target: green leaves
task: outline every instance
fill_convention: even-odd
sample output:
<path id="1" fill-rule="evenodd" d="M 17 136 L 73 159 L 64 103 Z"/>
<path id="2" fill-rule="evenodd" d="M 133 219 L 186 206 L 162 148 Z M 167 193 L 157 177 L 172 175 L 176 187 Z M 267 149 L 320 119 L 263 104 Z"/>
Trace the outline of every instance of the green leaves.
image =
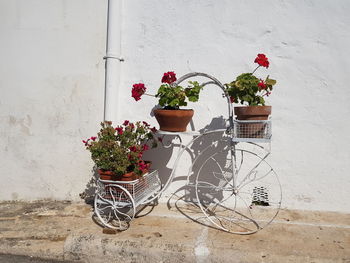
<path id="1" fill-rule="evenodd" d="M 170 99 L 169 106 L 173 107 L 177 107 L 181 105 L 179 104 L 181 104 L 179 99 L 175 98 L 171 100 Z"/>
<path id="2" fill-rule="evenodd" d="M 271 86 L 275 85 L 277 82 L 276 80 L 270 79 L 267 77 L 265 81 L 265 84 Z"/>
<path id="3" fill-rule="evenodd" d="M 141 170 L 137 167 L 141 160 L 143 152 L 149 148 L 145 144 L 151 144 L 153 148 L 157 146 L 157 141 L 153 133 L 155 128 L 151 129 L 149 124 L 145 122 L 130 123 L 129 121 L 125 121 L 123 125 L 120 125 L 114 128 L 111 122 L 101 122 L 101 127 L 100 131 L 87 148 L 91 153 L 91 157 L 99 169 L 107 170 L 115 172 L 118 176 L 132 170 L 137 173 Z"/>
<path id="4" fill-rule="evenodd" d="M 260 80 L 251 73 L 243 73 L 237 77 L 236 81 L 235 81 L 237 86 L 241 91 L 249 89 L 252 89 L 258 85 L 259 81 Z"/>
<path id="5" fill-rule="evenodd" d="M 265 105 L 265 101 L 263 96 L 268 95 L 270 90 L 272 90 L 272 86 L 276 84 L 276 80 L 270 79 L 267 77 L 264 83 L 267 88 L 261 89 L 258 84 L 263 81 L 256 77 L 251 73 L 243 73 L 237 77 L 235 81 L 231 82 L 232 83 L 225 84 L 226 89 L 226 93 L 236 101 L 238 101 L 242 104 L 246 103 L 251 106 Z"/>
<path id="6" fill-rule="evenodd" d="M 258 96 L 259 100 L 258 106 L 260 103 L 261 105 L 265 105 L 265 101 L 263 97 Z"/>
<path id="7" fill-rule="evenodd" d="M 159 98 L 159 105 L 163 107 L 168 107 L 172 108 L 177 109 L 182 106 L 187 106 L 186 97 L 189 101 L 193 102 L 197 102 L 199 99 L 199 95 L 200 91 L 204 88 L 196 81 L 190 81 L 188 86 L 185 90 L 183 87 L 179 86 L 173 87 L 168 84 L 164 84 L 160 86 L 156 95 L 155 96 Z"/>
<path id="8" fill-rule="evenodd" d="M 185 90 L 186 96 L 187 96 L 189 101 L 193 102 L 197 102 L 199 99 L 199 95 L 200 91 L 204 88 L 196 81 L 189 81 L 189 85 L 190 84 Z"/>
<path id="9" fill-rule="evenodd" d="M 159 99 L 159 103 L 162 107 L 167 106 L 174 107 L 172 108 L 177 108 L 180 106 L 184 106 L 185 104 L 185 95 L 182 87 L 181 86 L 173 87 L 175 88 L 172 87 L 168 84 L 164 84 L 160 86 L 156 95 Z"/>

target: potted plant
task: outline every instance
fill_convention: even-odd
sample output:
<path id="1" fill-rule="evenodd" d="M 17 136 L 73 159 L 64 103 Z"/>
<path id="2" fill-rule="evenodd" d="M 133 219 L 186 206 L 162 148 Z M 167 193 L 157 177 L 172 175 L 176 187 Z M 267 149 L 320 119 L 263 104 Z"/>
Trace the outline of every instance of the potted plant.
<path id="1" fill-rule="evenodd" d="M 160 130 L 166 131 L 177 132 L 185 131 L 188 124 L 192 118 L 194 113 L 193 109 L 179 109 L 183 106 L 187 106 L 187 101 L 194 102 L 198 101 L 200 92 L 203 87 L 196 81 L 189 81 L 188 87 L 184 88 L 176 84 L 176 74 L 173 72 L 165 72 L 161 80 L 162 84 L 155 95 L 146 94 L 146 86 L 142 83 L 134 84 L 132 90 L 132 96 L 136 101 L 140 100 L 143 94 L 155 97 L 159 99 L 158 103 L 163 108 L 154 110 L 154 114 L 160 126 Z"/>
<path id="2" fill-rule="evenodd" d="M 102 180 L 134 180 L 138 178 L 148 171 L 151 165 L 142 159 L 144 151 L 148 150 L 150 143 L 152 148 L 157 146 L 157 142 L 154 136 L 156 129 L 145 122 L 140 122 L 132 123 L 126 120 L 123 124 L 116 127 L 112 127 L 112 122 L 108 121 L 102 122 L 100 131 L 97 136 L 93 136 L 88 139 L 83 141 L 86 147 L 86 149 L 90 151 L 92 160 L 93 160 L 98 168 L 98 171 Z"/>
<path id="3" fill-rule="evenodd" d="M 258 68 L 262 67 L 269 68 L 269 63 L 268 58 L 263 54 L 258 54 L 254 61 L 258 65 L 252 73 L 244 73 L 240 75 L 233 81 L 231 83 L 225 84 L 226 92 L 230 97 L 232 103 L 248 104 L 248 106 L 234 106 L 234 112 L 238 120 L 267 120 L 269 115 L 271 114 L 271 106 L 265 106 L 265 101 L 264 97 L 269 96 L 271 92 L 273 87 L 276 83 L 276 80 L 270 79 L 268 75 L 264 80 L 259 78 L 254 75 Z"/>

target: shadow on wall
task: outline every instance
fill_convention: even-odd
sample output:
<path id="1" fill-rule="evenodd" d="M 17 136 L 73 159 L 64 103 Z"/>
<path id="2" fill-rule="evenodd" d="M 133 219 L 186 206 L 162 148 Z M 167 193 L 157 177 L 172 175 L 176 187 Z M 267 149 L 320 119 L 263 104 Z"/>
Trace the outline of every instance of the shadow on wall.
<path id="1" fill-rule="evenodd" d="M 181 192 L 181 198 L 186 201 L 192 202 L 196 202 L 196 190 L 194 186 L 196 179 L 206 184 L 215 185 L 225 184 L 228 180 L 221 177 L 230 173 L 230 164 L 232 163 L 227 162 L 228 148 L 228 144 L 224 134 L 226 127 L 226 121 L 221 115 L 219 117 L 213 118 L 210 123 L 199 131 L 203 135 L 196 138 L 186 151 L 186 152 L 190 157 L 191 163 L 187 174 L 182 174 L 174 179 L 174 181 L 178 181 L 182 180 L 188 182 L 174 192 L 174 195 L 179 195 Z M 208 197 L 208 191 L 205 191 L 199 194 L 201 200 L 205 201 Z M 210 194 L 210 200 L 214 197 L 218 199 L 222 199 L 221 192 L 219 192 L 214 195 Z"/>
<path id="2" fill-rule="evenodd" d="M 169 177 L 172 171 L 172 169 L 167 167 L 167 165 L 173 153 L 174 149 L 178 147 L 178 145 L 174 144 L 168 145 L 171 147 L 163 147 L 159 144 L 157 148 L 149 150 L 150 151 L 145 152 L 143 159 L 152 161 L 152 169 L 157 169 L 159 173 L 159 178 L 161 181 L 162 185 L 164 185 Z M 166 143 L 168 142 L 163 142 Z"/>
<path id="3" fill-rule="evenodd" d="M 99 179 L 99 175 L 97 171 L 98 170 L 96 166 L 94 166 L 91 171 L 92 175 L 88 183 L 86 184 L 85 189 L 82 193 L 79 194 L 80 198 L 84 200 L 87 204 L 93 205 L 94 201 L 94 197 L 96 192 L 97 182 L 98 177 Z"/>
<path id="4" fill-rule="evenodd" d="M 153 167 L 159 171 L 160 180 L 164 184 L 168 179 L 171 174 L 174 167 L 166 167 L 170 159 L 173 155 L 177 156 L 177 154 L 181 145 L 176 139 L 176 136 L 171 136 L 167 135 L 164 139 L 166 141 L 163 141 L 164 147 L 159 147 L 145 154 L 146 158 L 152 160 L 153 164 Z M 191 163 L 196 162 L 200 163 L 209 153 L 202 155 L 199 154 L 205 150 L 215 141 L 217 141 L 222 138 L 222 132 L 218 132 L 211 135 L 196 139 L 194 143 L 189 148 L 185 149 L 184 154 L 188 154 L 190 157 Z M 226 122 L 222 116 L 212 119 L 211 123 L 198 131 L 201 133 L 219 129 L 225 129 L 226 125 Z M 174 181 L 184 181 L 184 185 L 187 182 L 191 182 L 191 175 L 195 173 L 195 169 L 200 168 L 196 165 L 189 170 L 187 169 L 188 173 L 187 175 L 182 171 L 178 170 L 175 176 Z M 181 191 L 186 185 L 176 190 L 176 191 Z M 197 157 L 201 156 L 201 158 Z M 179 161 L 181 162 L 181 158 Z"/>

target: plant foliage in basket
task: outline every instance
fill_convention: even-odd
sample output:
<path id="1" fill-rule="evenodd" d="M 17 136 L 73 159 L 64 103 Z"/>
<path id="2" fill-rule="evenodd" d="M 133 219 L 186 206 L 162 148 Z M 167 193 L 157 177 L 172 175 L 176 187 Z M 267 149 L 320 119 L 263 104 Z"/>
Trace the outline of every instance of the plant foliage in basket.
<path id="1" fill-rule="evenodd" d="M 128 173 L 133 172 L 138 175 L 142 174 L 144 170 L 148 168 L 147 164 L 142 159 L 143 153 L 151 147 L 157 147 L 157 140 L 153 134 L 157 131 L 155 127 L 151 128 L 148 123 L 139 121 L 135 123 L 130 122 L 126 120 L 123 124 L 115 127 L 112 126 L 112 122 L 106 121 L 101 123 L 101 128 L 97 136 L 93 136 L 83 141 L 86 149 L 90 151 L 92 159 L 98 168 L 105 171 L 110 171 L 114 173 L 118 176 Z"/>

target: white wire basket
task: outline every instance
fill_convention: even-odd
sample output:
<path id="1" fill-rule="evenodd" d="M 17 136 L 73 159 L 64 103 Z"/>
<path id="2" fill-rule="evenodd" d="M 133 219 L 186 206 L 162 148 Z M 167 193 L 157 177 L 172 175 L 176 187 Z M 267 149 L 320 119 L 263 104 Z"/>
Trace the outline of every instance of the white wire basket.
<path id="1" fill-rule="evenodd" d="M 272 134 L 272 125 L 270 120 L 252 120 L 246 121 L 238 120 L 234 120 L 232 133 L 233 131 L 233 140 L 239 142 L 245 141 L 258 142 L 268 142 L 271 140 Z"/>
<path id="2" fill-rule="evenodd" d="M 120 186 L 127 190 L 130 194 L 134 201 L 136 206 L 144 202 L 158 191 L 159 191 L 161 187 L 161 183 L 158 176 L 158 170 L 153 171 L 148 173 L 144 175 L 140 178 L 132 181 L 120 181 L 100 180 L 105 186 L 105 194 L 104 198 L 110 200 L 115 200 L 121 203 L 128 202 L 127 198 L 123 192 L 120 188 L 115 186 L 116 185 Z"/>

